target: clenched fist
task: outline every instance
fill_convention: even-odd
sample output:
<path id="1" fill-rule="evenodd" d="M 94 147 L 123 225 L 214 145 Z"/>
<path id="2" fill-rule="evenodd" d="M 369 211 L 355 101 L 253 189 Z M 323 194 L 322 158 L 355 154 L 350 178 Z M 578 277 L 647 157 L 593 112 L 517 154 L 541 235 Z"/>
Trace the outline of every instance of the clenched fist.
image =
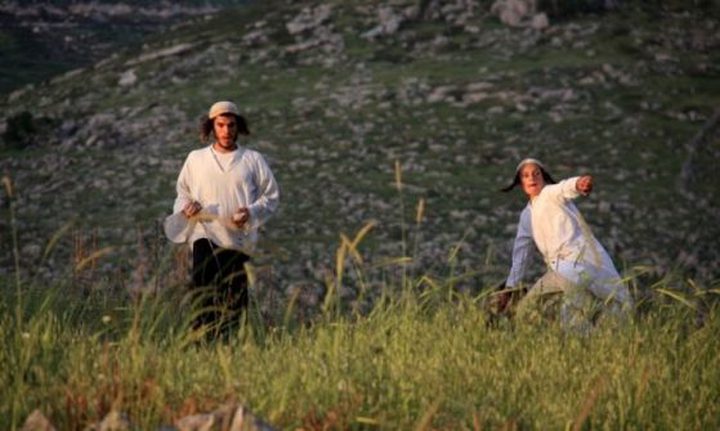
<path id="1" fill-rule="evenodd" d="M 190 218 L 197 214 L 202 209 L 202 205 L 198 202 L 194 201 L 187 204 L 186 204 L 182 211 L 186 218 Z"/>
<path id="2" fill-rule="evenodd" d="M 238 209 L 232 216 L 232 221 L 238 228 L 242 228 L 246 224 L 249 219 L 250 214 L 248 208 L 243 207 Z"/>
<path id="3" fill-rule="evenodd" d="M 586 196 L 590 194 L 593 188 L 593 180 L 592 176 L 588 175 L 584 175 L 579 178 L 576 184 L 576 189 L 581 195 Z"/>

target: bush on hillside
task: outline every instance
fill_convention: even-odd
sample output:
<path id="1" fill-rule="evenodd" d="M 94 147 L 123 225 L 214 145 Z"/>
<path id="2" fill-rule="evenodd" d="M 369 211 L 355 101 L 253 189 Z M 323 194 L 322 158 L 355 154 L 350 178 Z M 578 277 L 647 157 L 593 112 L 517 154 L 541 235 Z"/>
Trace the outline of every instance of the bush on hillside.
<path id="1" fill-rule="evenodd" d="M 32 114 L 27 111 L 23 111 L 6 119 L 6 129 L 2 136 L 5 148 L 13 149 L 22 149 L 28 146 L 32 143 L 37 130 Z"/>
<path id="2" fill-rule="evenodd" d="M 2 134 L 2 144 L 1 148 L 20 150 L 36 144 L 40 143 L 44 140 L 50 141 L 52 131 L 57 124 L 53 119 L 45 117 L 34 117 L 29 111 L 22 111 L 5 119 L 6 121 L 5 130 Z"/>
<path id="3" fill-rule="evenodd" d="M 562 17 L 585 13 L 595 13 L 610 10 L 637 6 L 675 11 L 690 10 L 695 10 L 699 9 L 709 11 L 720 11 L 720 0 L 535 0 L 538 11 L 546 13 L 551 16 Z"/>
<path id="4" fill-rule="evenodd" d="M 588 13 L 599 12 L 612 9 L 618 7 L 620 2 L 619 0 L 537 0 L 537 4 L 538 10 L 546 13 L 552 16 L 567 16 L 582 13 Z"/>

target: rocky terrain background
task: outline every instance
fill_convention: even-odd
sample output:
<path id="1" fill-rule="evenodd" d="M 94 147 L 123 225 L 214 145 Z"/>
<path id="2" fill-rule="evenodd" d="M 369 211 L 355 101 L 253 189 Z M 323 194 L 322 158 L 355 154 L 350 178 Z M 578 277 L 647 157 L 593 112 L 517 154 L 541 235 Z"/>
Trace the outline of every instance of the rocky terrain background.
<path id="1" fill-rule="evenodd" d="M 1 172 L 14 189 L 2 195 L 0 277 L 10 280 L 15 270 L 12 231 L 17 228 L 21 269 L 37 281 L 71 277 L 88 289 L 144 290 L 180 283 L 186 276 L 185 249 L 170 246 L 162 236 L 161 223 L 172 207 L 175 178 L 187 153 L 198 146 L 197 123 L 214 100 L 235 99 L 249 120 L 253 135 L 246 144 L 266 154 L 282 188 L 281 209 L 264 231 L 263 252 L 256 260 L 266 306 L 298 295 L 307 307 L 318 306 L 333 270 L 341 232 L 351 236 L 371 220 L 377 224 L 359 247 L 367 263 L 370 290 L 396 269 L 382 262 L 403 255 L 413 255 L 410 272 L 442 279 L 456 273 L 458 288 L 476 290 L 501 282 L 509 266 L 511 242 L 524 200 L 519 192 L 504 194 L 497 191 L 510 181 L 516 161 L 530 155 L 543 159 L 558 179 L 589 171 L 596 176 L 596 192 L 578 204 L 598 237 L 627 276 L 645 274 L 635 289 L 669 273 L 707 283 L 720 277 L 720 210 L 715 172 L 720 146 L 716 112 L 720 106 L 720 18 L 714 4 L 615 2 L 564 16 L 530 2 L 426 1 L 333 1 L 269 1 L 216 10 L 201 3 L 163 12 L 151 6 L 87 4 L 83 7 L 6 3 L 0 9 L 3 19 L 24 14 L 39 23 L 24 30 L 46 32 L 58 57 L 73 56 L 63 32 L 92 15 L 110 26 L 139 19 L 163 21 L 163 29 L 132 49 L 92 44 L 89 64 L 10 91 L 0 99 Z M 361 295 L 351 279 L 344 294 L 350 302 Z M 403 187 L 396 187 L 399 166 Z M 3 70 L 14 69 L 3 60 Z"/>
<path id="2" fill-rule="evenodd" d="M 52 2 L 38 1 L 3 1 L 0 5 L 0 93 L 10 92 L 23 85 L 37 83 L 76 68 L 87 66 L 119 52 L 139 49 L 146 40 L 153 35 L 176 27 L 205 19 L 227 7 L 242 4 L 242 0 L 180 1 L 130 2 L 61 0 Z"/>

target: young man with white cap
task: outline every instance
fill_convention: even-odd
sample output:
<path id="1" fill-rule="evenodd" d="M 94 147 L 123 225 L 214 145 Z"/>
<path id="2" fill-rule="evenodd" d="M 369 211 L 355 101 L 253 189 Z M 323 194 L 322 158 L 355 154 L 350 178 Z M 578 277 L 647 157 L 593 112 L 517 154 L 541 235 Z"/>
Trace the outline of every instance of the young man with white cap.
<path id="1" fill-rule="evenodd" d="M 260 153 L 238 145 L 238 136 L 250 134 L 246 121 L 233 102 L 221 101 L 212 105 L 200 128 L 202 142 L 209 145 L 190 152 L 185 161 L 176 183 L 177 196 L 172 215 L 165 219 L 165 231 L 171 242 L 191 244 L 193 259 L 193 285 L 198 292 L 203 292 L 202 311 L 194 321 L 196 327 L 210 325 L 212 329 L 224 332 L 239 322 L 240 315 L 248 306 L 247 276 L 243 267 L 253 253 L 259 229 L 276 210 L 279 200 L 279 189 L 271 170 Z"/>
<path id="2" fill-rule="evenodd" d="M 530 201 L 521 214 L 512 254 L 512 267 L 505 283 L 506 288 L 514 288 L 520 285 L 527 266 L 533 242 L 542 255 L 547 266 L 547 271 L 530 289 L 527 294 L 518 304 L 517 311 L 518 317 L 525 317 L 531 309 L 544 299 L 562 294 L 561 319 L 565 325 L 586 331 L 602 302 L 608 311 L 616 315 L 628 313 L 633 303 L 627 288 L 622 281 L 607 252 L 591 232 L 589 227 L 572 201 L 578 197 L 589 195 L 593 187 L 593 177 L 588 175 L 571 178 L 555 183 L 540 160 L 529 158 L 518 163 L 512 184 L 502 190 L 508 192 L 519 184 Z M 501 302 L 508 298 L 506 293 Z"/>

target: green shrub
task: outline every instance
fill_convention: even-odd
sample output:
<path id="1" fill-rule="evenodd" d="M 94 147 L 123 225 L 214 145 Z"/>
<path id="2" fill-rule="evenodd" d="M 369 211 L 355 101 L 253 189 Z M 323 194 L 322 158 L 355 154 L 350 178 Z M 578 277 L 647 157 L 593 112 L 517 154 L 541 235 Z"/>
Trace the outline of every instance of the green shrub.
<path id="1" fill-rule="evenodd" d="M 537 3 L 538 10 L 545 12 L 549 15 L 559 17 L 569 16 L 584 13 L 594 13 L 614 9 L 628 9 L 637 8 L 660 9 L 673 11 L 696 10 L 716 11 L 720 10 L 720 0 L 618 0 L 538 0 Z"/>
<path id="2" fill-rule="evenodd" d="M 538 10 L 545 12 L 549 15 L 554 16 L 567 16 L 582 13 L 599 12 L 615 6 L 619 3 L 617 0 L 540 0 L 537 2 Z"/>
<path id="3" fill-rule="evenodd" d="M 15 149 L 21 149 L 25 148 L 33 143 L 37 130 L 36 124 L 31 113 L 27 111 L 23 111 L 6 119 L 6 129 L 2 136 L 6 148 Z"/>
<path id="4" fill-rule="evenodd" d="M 3 144 L 0 148 L 19 150 L 41 143 L 51 143 L 58 142 L 54 132 L 59 123 L 57 120 L 49 117 L 34 117 L 29 111 L 23 111 L 7 118 L 5 131 L 2 135 L 2 140 Z"/>

